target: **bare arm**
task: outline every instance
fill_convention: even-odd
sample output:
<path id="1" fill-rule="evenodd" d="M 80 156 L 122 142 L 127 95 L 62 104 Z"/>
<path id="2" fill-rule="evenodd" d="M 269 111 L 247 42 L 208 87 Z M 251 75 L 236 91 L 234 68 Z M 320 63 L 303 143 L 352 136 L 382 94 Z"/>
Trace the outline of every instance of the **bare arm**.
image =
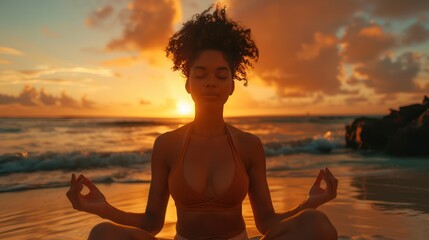
<path id="1" fill-rule="evenodd" d="M 152 174 L 152 179 L 145 213 L 131 213 L 120 210 L 114 207 L 107 202 L 104 196 L 92 182 L 81 174 L 77 180 L 73 173 L 69 190 L 67 196 L 75 209 L 97 215 L 103 218 L 108 219 L 116 223 L 141 228 L 155 235 L 161 230 L 164 222 L 166 208 L 169 196 L 168 185 L 168 181 L 169 165 L 168 167 L 165 151 L 162 147 L 163 143 L 159 136 L 155 142 L 153 149 L 151 162 Z M 87 195 L 82 195 L 81 192 L 83 185 L 87 186 L 90 191 Z"/>
<path id="2" fill-rule="evenodd" d="M 264 234 L 273 226 L 284 219 L 291 217 L 303 210 L 309 208 L 316 208 L 320 205 L 336 197 L 336 187 L 337 181 L 333 176 L 328 169 L 319 171 L 319 175 L 309 193 L 309 197 L 296 207 L 287 211 L 276 213 L 273 207 L 266 176 L 266 166 L 264 150 L 261 142 L 257 137 L 249 134 L 245 143 L 248 147 L 247 148 L 250 152 L 248 159 L 249 159 L 249 172 L 248 172 L 250 180 L 249 192 L 249 196 L 255 218 L 256 225 L 259 231 Z M 324 177 L 328 187 L 326 190 L 320 188 L 320 182 Z"/>

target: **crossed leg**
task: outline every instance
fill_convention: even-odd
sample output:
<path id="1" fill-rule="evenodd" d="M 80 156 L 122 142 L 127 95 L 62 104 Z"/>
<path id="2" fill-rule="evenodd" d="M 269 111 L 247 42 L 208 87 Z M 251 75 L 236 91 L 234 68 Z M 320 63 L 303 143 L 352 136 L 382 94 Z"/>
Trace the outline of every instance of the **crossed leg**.
<path id="1" fill-rule="evenodd" d="M 147 232 L 143 230 L 138 228 L 119 225 L 109 222 L 104 222 L 94 226 L 91 231 L 89 235 L 88 240 L 158 240 L 154 236 Z"/>
<path id="2" fill-rule="evenodd" d="M 307 209 L 289 218 L 285 219 L 270 229 L 268 233 L 259 240 L 284 240 L 282 239 L 295 240 L 303 239 L 310 240 L 338 240 L 337 231 L 325 214 L 317 210 Z M 91 231 L 88 240 L 111 240 L 109 239 L 116 240 L 120 239 L 123 240 L 158 240 L 153 235 L 139 228 L 123 226 L 108 222 L 104 222 L 96 225 Z"/>
<path id="3" fill-rule="evenodd" d="M 263 236 L 260 240 L 281 240 L 286 239 L 290 240 L 295 239 L 318 240 L 338 240 L 337 232 L 335 228 L 325 214 L 318 210 L 312 209 L 308 209 L 302 211 L 296 215 L 289 218 L 285 219 L 270 229 L 268 233 Z"/>

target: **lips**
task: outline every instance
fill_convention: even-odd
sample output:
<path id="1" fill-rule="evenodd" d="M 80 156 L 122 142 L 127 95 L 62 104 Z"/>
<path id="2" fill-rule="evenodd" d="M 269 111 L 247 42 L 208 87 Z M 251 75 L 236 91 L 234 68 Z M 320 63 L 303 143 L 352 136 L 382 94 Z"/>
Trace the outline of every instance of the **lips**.
<path id="1" fill-rule="evenodd" d="M 202 96 L 209 97 L 217 97 L 220 95 L 213 93 L 206 93 L 201 95 L 204 95 Z"/>

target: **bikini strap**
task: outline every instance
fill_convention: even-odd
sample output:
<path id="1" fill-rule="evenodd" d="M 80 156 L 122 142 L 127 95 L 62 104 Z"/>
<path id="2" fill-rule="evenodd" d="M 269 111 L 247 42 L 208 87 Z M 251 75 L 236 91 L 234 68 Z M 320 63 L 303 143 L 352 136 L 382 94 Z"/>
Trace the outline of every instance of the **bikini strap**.
<path id="1" fill-rule="evenodd" d="M 190 123 L 188 128 L 187 129 L 185 133 L 184 139 L 182 145 L 180 157 L 180 161 L 183 161 L 184 158 L 189 144 L 190 142 L 191 135 L 192 133 L 193 123 L 194 122 Z"/>
<path id="2" fill-rule="evenodd" d="M 177 160 L 171 170 L 169 176 L 170 176 L 175 172 L 176 168 L 180 165 L 182 165 L 190 140 L 190 138 L 192 130 L 192 122 L 187 129 L 186 129 L 182 144 L 180 154 Z"/>
<path id="3" fill-rule="evenodd" d="M 233 137 L 232 132 L 230 128 L 230 125 L 226 123 L 225 125 L 226 125 L 227 132 L 228 138 L 232 146 L 232 149 L 235 161 L 238 162 L 239 162 L 240 167 L 245 173 L 247 172 L 243 162 L 242 161 L 238 153 L 238 145 L 235 138 Z"/>

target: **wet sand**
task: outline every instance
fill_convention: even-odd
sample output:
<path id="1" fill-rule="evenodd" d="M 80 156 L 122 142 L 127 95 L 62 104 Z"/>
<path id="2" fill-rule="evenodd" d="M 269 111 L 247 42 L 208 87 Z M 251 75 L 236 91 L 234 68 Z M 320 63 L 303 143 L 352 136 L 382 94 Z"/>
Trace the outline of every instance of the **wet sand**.
<path id="1" fill-rule="evenodd" d="M 337 199 L 318 208 L 326 213 L 336 227 L 340 235 L 339 239 L 427 239 L 429 232 L 427 225 L 429 221 L 429 207 L 426 202 L 429 197 L 428 178 L 426 173 L 403 174 L 391 173 L 375 176 L 349 177 L 347 173 L 353 170 L 342 168 L 339 178 L 340 182 Z M 28 191 L 0 193 L 0 239 L 86 239 L 90 230 L 95 224 L 105 221 L 99 217 L 76 211 L 72 208 L 65 195 L 67 188 L 53 188 Z M 299 204 L 305 197 L 314 178 L 295 176 L 296 177 L 270 177 L 269 182 L 272 198 L 276 212 L 289 209 Z M 110 203 L 122 210 L 132 212 L 143 212 L 145 208 L 149 184 L 138 183 L 132 184 L 120 184 L 116 183 L 99 185 L 100 190 L 104 193 Z M 168 205 L 164 228 L 156 237 L 171 239 L 175 234 L 176 212 L 174 202 L 171 198 Z M 247 197 L 243 204 L 243 212 L 249 236 L 259 235 L 254 223 L 251 207 Z M 332 169 L 340 173 L 340 169 Z"/>

